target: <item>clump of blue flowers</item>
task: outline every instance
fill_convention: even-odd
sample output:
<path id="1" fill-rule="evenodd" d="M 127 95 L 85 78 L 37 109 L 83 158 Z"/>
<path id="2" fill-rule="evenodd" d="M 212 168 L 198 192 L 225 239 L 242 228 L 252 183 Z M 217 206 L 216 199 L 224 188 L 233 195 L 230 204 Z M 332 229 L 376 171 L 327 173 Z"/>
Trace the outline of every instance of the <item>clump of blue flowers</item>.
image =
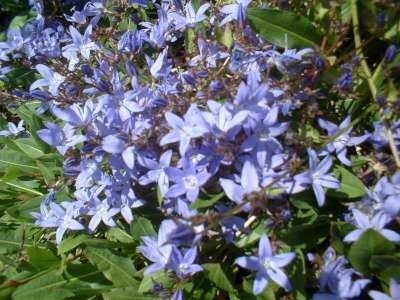
<path id="1" fill-rule="evenodd" d="M 35 73 L 35 78 L 25 90 L 17 93 L 24 102 L 36 101 L 35 113 L 45 121 L 34 133 L 20 123 L 9 122 L 0 132 L 0 136 L 9 139 L 23 135 L 31 136 L 50 147 L 61 157 L 63 171 L 44 197 L 37 211 L 31 211 L 35 226 L 54 231 L 57 247 L 81 233 L 96 238 L 108 238 L 114 230 L 136 232 L 130 250 L 135 252 L 135 262 L 142 278 L 151 278 L 152 289 L 144 290 L 165 299 L 191 299 L 206 277 L 218 299 L 242 299 L 249 293 L 257 296 L 271 293 L 283 298 L 344 299 L 370 296 L 374 299 L 388 299 L 385 286 L 376 285 L 373 255 L 388 255 L 399 247 L 400 173 L 396 156 L 400 146 L 400 125 L 394 107 L 379 108 L 386 118 L 375 118 L 369 127 L 360 127 L 358 118 L 351 115 L 356 109 L 342 109 L 322 94 L 336 91 L 315 88 L 325 63 L 318 48 L 291 49 L 270 43 L 250 16 L 255 9 L 264 12 L 255 1 L 241 0 L 214 3 L 205 1 L 118 1 L 90 0 L 68 12 L 62 21 L 46 18 L 41 1 L 30 1 L 37 15 L 23 26 L 8 31 L 6 40 L 0 43 L 0 75 L 5 81 L 16 61 L 21 61 Z M 363 266 L 357 255 L 372 232 L 391 246 L 361 259 L 372 259 L 368 267 Z M 333 85 L 348 96 L 353 90 L 355 66 L 345 69 Z M 390 293 L 394 300 L 399 293 L 399 281 L 390 274 Z M 383 64 L 393 61 L 393 46 L 386 54 Z M 242 293 L 232 286 L 231 281 L 244 286 Z M 149 224 L 147 210 L 158 217 Z M 167 274 L 168 284 L 159 279 L 161 274 Z M 108 27 L 104 25 L 116 21 L 119 25 Z M 304 276 L 304 287 L 297 281 Z M 364 176 L 354 175 L 355 170 Z"/>

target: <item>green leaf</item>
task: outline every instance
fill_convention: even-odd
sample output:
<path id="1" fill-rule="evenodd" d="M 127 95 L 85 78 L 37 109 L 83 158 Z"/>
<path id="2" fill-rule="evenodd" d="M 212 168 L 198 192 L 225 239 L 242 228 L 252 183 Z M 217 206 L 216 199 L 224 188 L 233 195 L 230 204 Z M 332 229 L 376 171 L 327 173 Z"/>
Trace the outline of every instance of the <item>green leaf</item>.
<path id="1" fill-rule="evenodd" d="M 191 208 L 194 209 L 205 208 L 213 206 L 216 203 L 225 196 L 225 193 L 222 192 L 213 196 L 209 199 L 205 200 L 200 198 L 191 204 Z"/>
<path id="2" fill-rule="evenodd" d="M 120 228 L 115 227 L 108 229 L 107 235 L 108 239 L 113 241 L 117 241 L 123 243 L 133 243 L 134 241 L 134 240 L 130 234 Z"/>
<path id="3" fill-rule="evenodd" d="M 400 258 L 392 255 L 372 255 L 369 263 L 369 267 L 374 270 L 378 272 L 380 272 L 387 269 L 387 268 L 394 267 L 400 268 Z"/>
<path id="4" fill-rule="evenodd" d="M 203 264 L 202 266 L 204 270 L 205 274 L 205 276 L 219 288 L 226 291 L 230 293 L 236 293 L 236 291 L 227 277 L 219 263 L 209 263 L 207 264 Z"/>
<path id="5" fill-rule="evenodd" d="M 136 29 L 136 25 L 135 22 L 132 22 L 131 17 L 132 16 L 125 16 L 127 17 L 123 17 L 123 19 L 118 24 L 118 29 L 123 32 L 128 31 L 132 31 Z"/>
<path id="6" fill-rule="evenodd" d="M 186 53 L 191 54 L 195 53 L 196 49 L 196 42 L 195 44 L 196 35 L 194 29 L 190 28 L 189 28 L 185 30 L 184 39 Z"/>
<path id="7" fill-rule="evenodd" d="M 305 259 L 303 253 L 300 251 L 296 251 L 296 257 L 294 261 L 287 267 L 287 275 L 288 273 L 293 288 L 293 292 L 296 300 L 307 300 L 305 289 L 307 283 L 306 282 L 307 277 L 306 270 Z"/>
<path id="8" fill-rule="evenodd" d="M 309 249 L 325 241 L 328 236 L 330 226 L 329 217 L 321 215 L 313 223 L 307 224 L 302 223 L 293 225 L 291 228 L 281 230 L 278 235 L 280 239 L 289 245 L 295 247 L 304 248 Z"/>
<path id="9" fill-rule="evenodd" d="M 381 255 L 388 254 L 392 253 L 395 249 L 394 244 L 389 241 L 377 232 L 370 229 L 365 231 L 361 236 L 351 247 L 348 254 L 348 258 L 353 267 L 358 271 L 366 275 L 370 273 L 370 268 L 369 266 L 372 256 L 377 255 Z"/>
<path id="10" fill-rule="evenodd" d="M 328 190 L 327 195 L 330 196 L 336 197 L 353 199 L 354 198 L 358 198 L 364 196 L 366 192 L 366 189 L 364 185 L 361 180 L 352 173 L 345 168 L 337 165 L 334 169 L 334 173 L 341 182 L 341 188 L 334 190 Z"/>
<path id="11" fill-rule="evenodd" d="M 263 38 L 272 43 L 281 47 L 288 48 L 296 48 L 313 47 L 317 48 L 322 42 L 322 35 L 307 18 L 295 14 L 291 12 L 285 11 L 266 9 L 250 8 L 248 11 L 248 18 L 254 30 L 260 34 Z"/>
<path id="12" fill-rule="evenodd" d="M 0 230 L 0 253 L 7 254 L 16 252 L 23 247 L 24 243 L 24 230 L 21 228 L 16 228 L 12 225 L 8 226 L 7 230 Z"/>
<path id="13" fill-rule="evenodd" d="M 44 153 L 32 138 L 22 138 L 14 141 L 14 142 L 21 150 L 24 153 L 29 157 L 33 159 L 36 159 L 41 157 L 45 154 Z"/>
<path id="14" fill-rule="evenodd" d="M 99 271 L 89 264 L 68 264 L 63 275 L 62 276 L 60 270 L 56 270 L 39 274 L 34 274 L 27 283 L 18 287 L 11 298 L 17 300 L 30 299 L 46 300 L 63 299 L 83 294 L 89 295 L 93 295 L 104 291 L 104 288 L 109 289 L 108 286 L 101 285 L 105 280 L 100 271 Z M 75 297 L 72 299 L 79 299 Z"/>
<path id="15" fill-rule="evenodd" d="M 195 276 L 191 281 L 185 284 L 184 289 L 186 297 L 184 297 L 188 299 L 199 300 L 215 300 L 216 298 L 216 294 L 218 290 L 216 287 L 212 286 L 208 280 L 205 280 L 204 276 Z"/>
<path id="16" fill-rule="evenodd" d="M 12 20 L 9 25 L 9 28 L 22 28 L 27 21 L 29 17 L 28 15 L 21 15 L 19 16 L 15 16 Z"/>
<path id="17" fill-rule="evenodd" d="M 163 285 L 167 289 L 172 287 L 172 280 L 164 270 L 162 270 L 146 275 L 141 282 L 138 291 L 140 293 L 146 293 L 150 291 L 155 283 L 159 283 Z"/>
<path id="18" fill-rule="evenodd" d="M 68 264 L 63 275 L 66 280 L 65 287 L 72 291 L 76 295 L 82 295 L 91 296 L 110 290 L 112 287 L 107 280 L 99 270 L 91 264 L 87 263 L 81 264 L 76 263 L 72 264 Z M 82 299 L 88 299 L 87 297 Z"/>
<path id="19" fill-rule="evenodd" d="M 16 289 L 12 296 L 12 300 L 22 300 L 31 299 L 44 300 L 65 299 L 74 296 L 73 292 L 63 286 L 67 281 L 60 275 L 59 271 L 53 271 L 38 277 L 30 281 L 26 284 L 21 286 Z"/>
<path id="20" fill-rule="evenodd" d="M 340 253 L 344 253 L 346 245 L 344 244 L 343 240 L 346 235 L 354 229 L 354 225 L 345 222 L 337 221 L 339 222 L 335 222 L 331 223 L 330 233 L 331 239 L 331 245 Z"/>
<path id="21" fill-rule="evenodd" d="M 229 49 L 232 47 L 233 43 L 233 34 L 232 29 L 230 24 L 227 24 L 222 28 L 218 30 L 217 28 L 216 36 L 217 40 L 222 44 Z"/>
<path id="22" fill-rule="evenodd" d="M 63 239 L 61 243 L 58 247 L 58 255 L 63 254 L 75 248 L 80 245 L 88 239 L 88 236 L 82 234 L 74 237 L 68 237 Z"/>
<path id="23" fill-rule="evenodd" d="M 145 295 L 138 293 L 138 291 L 136 287 L 129 287 L 127 288 L 122 288 L 114 289 L 109 292 L 102 295 L 104 299 L 105 300 L 133 300 L 131 299 L 140 300 L 156 300 L 160 298 L 149 295 Z"/>
<path id="24" fill-rule="evenodd" d="M 133 277 L 136 271 L 131 260 L 129 258 L 117 255 L 111 252 L 110 250 L 91 247 L 87 247 L 87 254 L 88 258 L 92 264 L 96 266 L 99 270 L 103 272 L 106 278 L 113 282 L 116 287 L 123 287 L 128 286 L 137 285 L 138 283 Z"/>
<path id="25" fill-rule="evenodd" d="M 31 188 L 31 185 L 28 183 L 33 183 L 30 181 L 23 181 L 17 180 L 9 181 L 1 179 L 0 178 L 0 183 L 3 183 L 14 189 L 25 192 L 26 193 L 35 195 L 39 196 L 43 196 L 43 193 L 40 192 Z"/>
<path id="26" fill-rule="evenodd" d="M 42 196 L 38 196 L 40 197 L 35 197 L 31 199 L 28 200 L 30 201 L 22 201 L 17 203 L 6 210 L 9 215 L 18 220 L 25 221 L 30 221 L 34 220 L 30 213 L 36 211 L 38 211 L 43 198 Z"/>
<path id="27" fill-rule="evenodd" d="M 253 244 L 257 241 L 259 240 L 260 236 L 264 233 L 266 233 L 267 229 L 264 223 L 259 223 L 255 228 L 250 234 L 246 234 L 242 237 L 236 241 L 234 242 L 236 247 L 240 248 L 244 248 Z"/>
<path id="28" fill-rule="evenodd" d="M 143 217 L 137 217 L 132 221 L 130 229 L 131 229 L 131 233 L 133 237 L 134 238 L 139 241 L 142 236 L 152 236 L 156 235 L 156 233 L 151 222 L 147 219 Z"/>
<path id="29" fill-rule="evenodd" d="M 29 158 L 25 155 L 12 150 L 8 150 L 2 149 L 0 152 L 0 170 L 9 166 L 13 166 L 25 171 L 30 172 L 39 170 L 39 168 L 36 164 L 35 161 Z"/>
<path id="30" fill-rule="evenodd" d="M 51 186 L 53 182 L 54 184 L 55 179 L 55 175 L 53 171 L 41 162 L 40 161 L 36 161 L 36 163 L 40 170 L 42 176 L 48 186 Z"/>
<path id="31" fill-rule="evenodd" d="M 43 249 L 35 247 L 32 247 L 27 249 L 27 253 L 31 265 L 39 269 L 44 269 L 49 268 L 56 265 L 60 263 L 60 259 L 51 251 L 47 249 Z"/>
<path id="32" fill-rule="evenodd" d="M 351 0 L 345 0 L 343 4 L 342 3 L 340 7 L 341 15 L 341 21 L 344 23 L 349 23 L 351 20 Z"/>
<path id="33" fill-rule="evenodd" d="M 270 281 L 267 286 L 261 294 L 257 296 L 254 296 L 252 292 L 254 281 L 254 280 L 250 281 L 249 279 L 245 279 L 243 282 L 243 289 L 246 293 L 245 295 L 241 295 L 241 299 L 254 300 L 274 300 L 277 298 L 275 297 L 276 291 L 276 287 L 274 283 Z"/>

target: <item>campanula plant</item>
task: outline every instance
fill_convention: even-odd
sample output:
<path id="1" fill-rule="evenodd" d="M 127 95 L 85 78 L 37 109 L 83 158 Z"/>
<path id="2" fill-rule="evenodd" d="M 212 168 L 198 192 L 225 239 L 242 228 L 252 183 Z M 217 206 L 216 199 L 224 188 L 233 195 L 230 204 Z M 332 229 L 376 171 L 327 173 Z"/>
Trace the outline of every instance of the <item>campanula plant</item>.
<path id="1" fill-rule="evenodd" d="M 0 206 L 0 298 L 9 299 L 335 299 L 397 299 L 399 287 L 400 214 L 400 189 L 399 52 L 398 15 L 395 1 L 344 1 L 158 0 L 69 0 L 31 1 L 3 1 L 0 10 Z"/>

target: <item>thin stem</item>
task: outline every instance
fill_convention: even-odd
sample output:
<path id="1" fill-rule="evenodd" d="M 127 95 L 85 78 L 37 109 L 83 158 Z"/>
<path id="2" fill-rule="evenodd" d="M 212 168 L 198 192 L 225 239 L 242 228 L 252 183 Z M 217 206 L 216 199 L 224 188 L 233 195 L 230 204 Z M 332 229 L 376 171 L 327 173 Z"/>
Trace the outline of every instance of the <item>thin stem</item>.
<path id="1" fill-rule="evenodd" d="M 357 0 L 351 0 L 351 7 L 352 19 L 354 39 L 355 45 L 356 53 L 360 60 L 361 64 L 361 66 L 366 76 L 366 79 L 368 83 L 370 90 L 374 100 L 376 100 L 376 98 L 377 92 L 376 87 L 372 79 L 372 75 L 362 50 L 362 44 L 359 29 L 360 28 L 359 24 L 359 20 L 357 6 Z"/>
<path id="2" fill-rule="evenodd" d="M 360 28 L 359 23 L 359 19 L 357 5 L 357 0 L 351 0 L 351 9 L 353 30 L 356 53 L 360 60 L 362 68 L 365 74 L 368 85 L 373 98 L 374 102 L 376 102 L 377 94 L 377 90 L 373 78 L 372 74 L 367 63 L 361 47 L 362 46 L 360 34 L 359 30 Z M 397 168 L 400 169 L 400 159 L 394 139 L 390 128 L 385 124 L 386 133 L 391 151 L 395 161 Z"/>
<path id="3" fill-rule="evenodd" d="M 388 139 L 390 149 L 393 154 L 396 165 L 399 170 L 400 168 L 400 159 L 394 139 L 393 134 L 390 127 L 385 125 L 386 133 L 386 135 Z"/>

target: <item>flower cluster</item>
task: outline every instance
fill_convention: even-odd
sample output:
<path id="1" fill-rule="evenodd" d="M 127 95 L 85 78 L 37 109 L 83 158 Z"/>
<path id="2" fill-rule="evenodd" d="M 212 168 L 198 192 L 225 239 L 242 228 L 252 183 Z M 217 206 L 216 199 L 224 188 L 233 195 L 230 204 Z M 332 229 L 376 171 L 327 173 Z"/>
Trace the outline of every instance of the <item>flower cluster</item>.
<path id="1" fill-rule="evenodd" d="M 72 185 L 73 200 L 59 203 L 54 199 L 59 186 L 55 186 L 44 199 L 38 212 L 32 212 L 36 226 L 55 229 L 57 245 L 61 243 L 67 232 L 83 231 L 94 233 L 123 222 L 131 224 L 140 208 L 158 205 L 158 209 L 164 216 L 156 236 L 145 236 L 137 250 L 152 263 L 143 271 L 145 275 L 161 270 L 169 270 L 179 281 L 186 281 L 202 271 L 200 250 L 204 240 L 217 237 L 230 244 L 249 233 L 255 217 L 262 216 L 269 234 L 279 227 L 279 223 L 290 224 L 291 202 L 296 195 L 307 195 L 317 210 L 330 201 L 326 194 L 343 188 L 335 166 L 353 166 L 350 154 L 357 153 L 364 144 L 383 151 L 400 145 L 400 123 L 375 122 L 373 131 L 360 134 L 354 133 L 351 117 L 347 115 L 338 126 L 323 116 L 315 119 L 316 130 L 327 142 L 312 143 L 301 139 L 297 129 L 305 118 L 297 117 L 301 110 L 314 115 L 313 106 L 318 106 L 318 95 L 309 71 L 321 57 L 312 49 L 287 49 L 280 51 L 254 32 L 246 17 L 251 0 L 240 0 L 224 5 L 175 0 L 158 2 L 138 1 L 120 1 L 121 8 L 134 12 L 127 20 L 135 25 L 127 29 L 105 31 L 101 24 L 110 12 L 110 3 L 100 0 L 91 0 L 65 17 L 66 22 L 50 21 L 43 17 L 40 1 L 33 1 L 38 16 L 20 29 L 9 30 L 6 41 L 0 43 L 0 73 L 6 77 L 13 60 L 25 60 L 39 74 L 24 97 L 39 100 L 38 113 L 53 115 L 36 134 L 62 156 L 65 184 Z M 350 205 L 350 212 L 342 218 L 357 227 L 343 238 L 345 242 L 356 242 L 368 229 L 373 229 L 390 241 L 400 242 L 400 236 L 391 226 L 400 213 L 400 172 L 390 177 L 383 177 L 361 200 Z M 255 275 L 252 292 L 259 296 L 272 281 L 289 292 L 292 284 L 283 269 L 296 258 L 295 252 L 274 254 L 273 247 L 280 252 L 288 247 L 263 233 L 260 237 L 257 256 L 236 256 L 235 263 Z M 336 257 L 333 249 L 328 248 L 320 277 L 320 290 L 313 299 L 325 299 L 329 296 L 344 299 L 358 297 L 370 282 L 354 269 L 344 267 L 348 263 L 343 256 Z M 17 126 L 9 122 L 7 129 L 0 131 L 1 136 L 16 136 L 25 130 L 21 121 Z M 347 70 L 338 81 L 342 90 L 350 89 L 351 73 Z M 217 38 L 221 33 L 234 35 L 236 41 L 224 42 Z M 182 299 L 184 292 L 177 287 L 173 299 Z M 201 209 L 201 201 L 209 201 L 206 211 Z M 379 292 L 371 291 L 371 295 L 378 297 Z M 153 13 L 143 16 L 145 10 Z M 394 281 L 393 290 L 399 289 Z"/>

